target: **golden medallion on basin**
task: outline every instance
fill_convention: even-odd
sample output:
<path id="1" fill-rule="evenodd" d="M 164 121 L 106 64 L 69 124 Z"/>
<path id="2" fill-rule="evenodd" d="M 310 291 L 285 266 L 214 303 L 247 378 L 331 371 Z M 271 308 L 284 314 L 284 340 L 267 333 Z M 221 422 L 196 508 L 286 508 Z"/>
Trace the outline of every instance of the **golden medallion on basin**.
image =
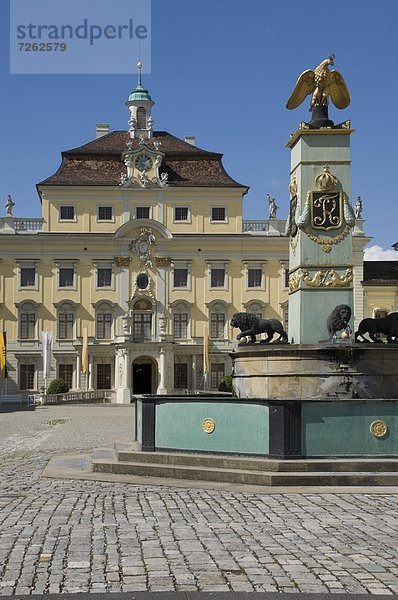
<path id="1" fill-rule="evenodd" d="M 380 438 L 385 436 L 388 430 L 388 428 L 385 422 L 381 420 L 377 420 L 373 422 L 372 422 L 370 426 L 370 431 L 375 437 Z"/>
<path id="2" fill-rule="evenodd" d="M 207 418 L 203 421 L 202 426 L 202 428 L 204 432 L 210 434 L 211 432 L 212 434 L 215 429 L 215 423 L 213 419 L 211 418 Z"/>

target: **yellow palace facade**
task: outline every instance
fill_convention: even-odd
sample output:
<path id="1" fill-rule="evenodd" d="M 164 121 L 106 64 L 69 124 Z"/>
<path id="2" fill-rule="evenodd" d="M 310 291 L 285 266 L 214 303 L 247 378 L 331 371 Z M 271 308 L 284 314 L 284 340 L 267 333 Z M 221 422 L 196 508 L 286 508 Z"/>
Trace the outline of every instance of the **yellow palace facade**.
<path id="1" fill-rule="evenodd" d="M 285 222 L 275 218 L 262 221 L 243 221 L 242 200 L 248 188 L 228 176 L 221 162 L 222 155 L 197 148 L 192 137 L 181 140 L 164 131 L 154 131 L 151 113 L 154 102 L 140 80 L 126 103 L 130 114 L 130 130 L 109 132 L 108 125 L 98 125 L 96 140 L 62 153 L 62 162 L 56 173 L 36 186 L 42 203 L 42 219 L 15 219 L 10 205 L 6 216 L 0 219 L 0 326 L 7 334 L 7 394 L 41 392 L 44 386 L 41 332 L 52 331 L 53 345 L 47 383 L 59 376 L 75 391 L 105 390 L 114 402 L 129 402 L 132 393 L 168 393 L 199 389 L 217 389 L 220 379 L 231 372 L 230 354 L 236 343 L 228 322 L 235 312 L 250 311 L 267 318 L 278 318 L 287 326 L 289 238 L 284 234 Z M 356 228 L 354 281 L 356 320 L 362 318 L 363 247 L 368 241 L 359 221 Z M 209 334 L 209 373 L 204 370 L 204 345 L 205 327 Z M 87 329 L 87 369 L 82 369 L 83 338 Z"/>

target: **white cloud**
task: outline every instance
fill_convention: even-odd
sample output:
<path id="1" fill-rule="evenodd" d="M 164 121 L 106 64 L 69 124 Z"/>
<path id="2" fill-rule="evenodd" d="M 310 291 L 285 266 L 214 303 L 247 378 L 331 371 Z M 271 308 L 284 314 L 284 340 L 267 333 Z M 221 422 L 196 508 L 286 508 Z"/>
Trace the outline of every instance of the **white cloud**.
<path id="1" fill-rule="evenodd" d="M 364 254 L 364 260 L 369 261 L 387 261 L 398 260 L 398 252 L 392 249 L 386 249 L 386 250 L 376 244 L 365 249 Z"/>

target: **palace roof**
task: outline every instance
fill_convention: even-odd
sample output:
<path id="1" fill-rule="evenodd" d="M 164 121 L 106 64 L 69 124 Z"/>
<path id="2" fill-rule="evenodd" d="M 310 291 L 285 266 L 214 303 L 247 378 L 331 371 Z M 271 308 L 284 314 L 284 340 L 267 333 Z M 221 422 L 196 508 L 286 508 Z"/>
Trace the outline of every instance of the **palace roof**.
<path id="1" fill-rule="evenodd" d="M 364 285 L 379 286 L 391 286 L 398 285 L 398 261 L 364 261 L 364 276 L 363 283 Z"/>
<path id="2" fill-rule="evenodd" d="M 128 131 L 114 131 L 79 147 L 62 152 L 62 162 L 57 172 L 37 185 L 104 186 L 114 186 L 119 185 L 121 173 L 126 172 L 121 155 L 128 150 L 127 145 L 129 138 Z M 170 186 L 228 187 L 247 188 L 230 177 L 225 170 L 222 163 L 222 154 L 207 151 L 186 142 L 164 131 L 155 131 L 152 138 L 144 141 L 146 146 L 156 151 L 154 143 L 159 142 L 158 151 L 165 154 L 160 171 L 168 173 L 168 182 Z M 138 149 L 140 140 L 133 138 L 131 147 L 133 151 Z"/>

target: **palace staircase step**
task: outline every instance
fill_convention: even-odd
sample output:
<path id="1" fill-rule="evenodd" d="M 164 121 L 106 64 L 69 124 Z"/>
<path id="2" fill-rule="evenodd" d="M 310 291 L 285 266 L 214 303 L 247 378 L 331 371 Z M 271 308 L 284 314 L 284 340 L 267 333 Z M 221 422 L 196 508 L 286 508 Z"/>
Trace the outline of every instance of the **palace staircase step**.
<path id="1" fill-rule="evenodd" d="M 398 459 L 383 458 L 377 459 L 328 459 L 309 459 L 279 460 L 266 458 L 169 452 L 144 452 L 123 450 L 115 451 L 114 455 L 104 456 L 97 452 L 94 456 L 93 467 L 94 472 L 119 474 L 135 477 L 162 478 L 179 480 L 223 482 L 245 485 L 270 486 L 398 486 Z"/>

